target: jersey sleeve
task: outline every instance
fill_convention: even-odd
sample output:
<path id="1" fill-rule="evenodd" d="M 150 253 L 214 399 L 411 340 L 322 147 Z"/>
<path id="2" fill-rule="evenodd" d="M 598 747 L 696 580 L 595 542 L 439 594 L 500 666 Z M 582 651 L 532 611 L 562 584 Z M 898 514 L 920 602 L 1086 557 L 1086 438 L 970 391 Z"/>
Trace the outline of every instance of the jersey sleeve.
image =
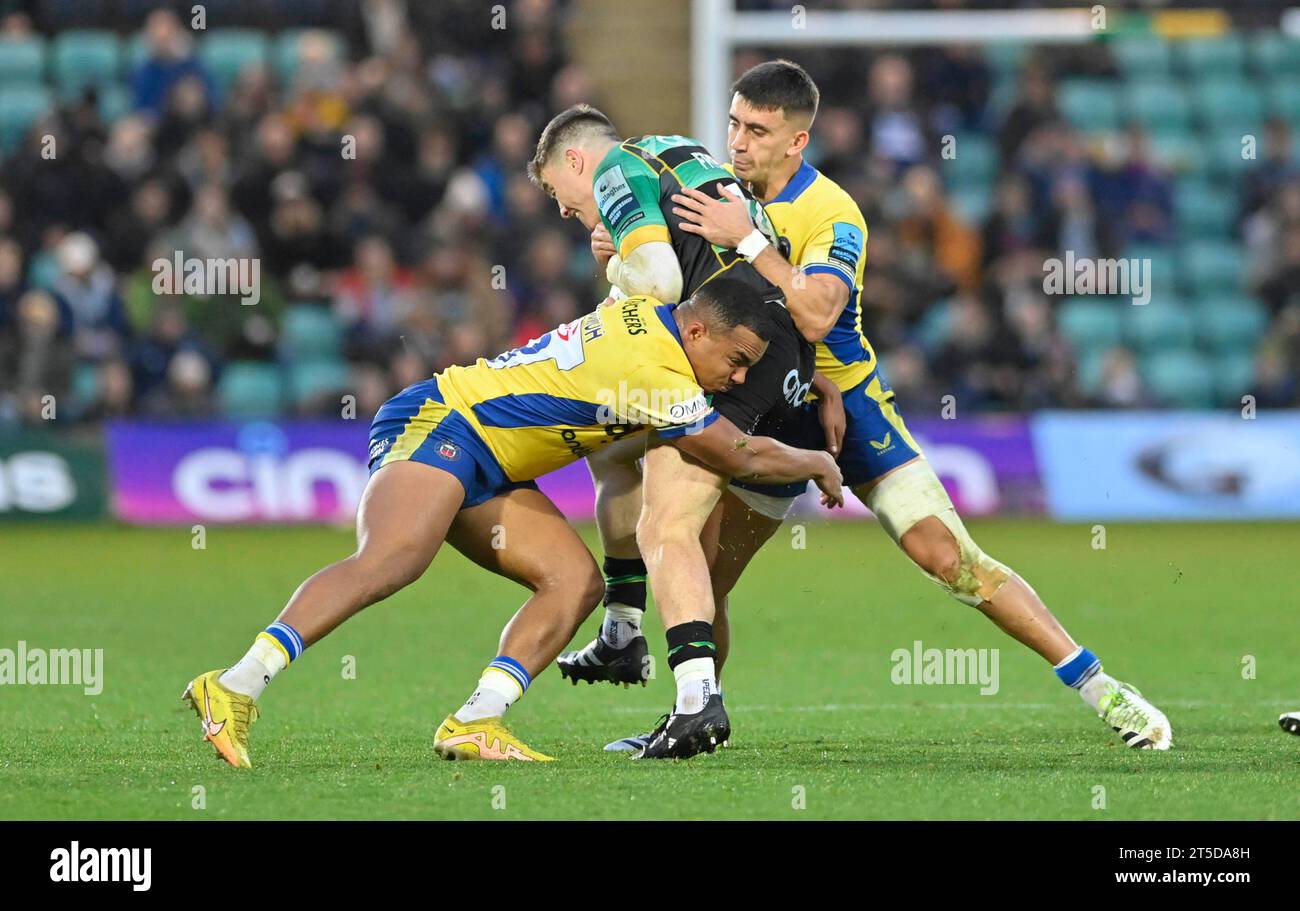
<path id="1" fill-rule="evenodd" d="M 867 234 L 865 222 L 855 205 L 848 203 L 820 222 L 815 229 L 810 240 L 805 246 L 800 262 L 796 264 L 807 274 L 831 274 L 845 282 L 851 293 L 855 288 L 865 253 Z"/>
<path id="2" fill-rule="evenodd" d="M 708 398 L 692 376 L 688 376 L 665 366 L 649 365 L 636 369 L 628 379 L 626 401 L 623 405 L 624 412 L 619 417 L 630 422 L 648 424 L 662 437 L 671 438 L 702 430 L 719 418 Z"/>
<path id="3" fill-rule="evenodd" d="M 671 243 L 671 237 L 661 208 L 658 176 L 633 153 L 617 147 L 602 161 L 594 179 L 594 192 L 599 214 L 610 234 L 620 257 L 626 259 L 633 250 L 645 243 L 657 241 Z"/>

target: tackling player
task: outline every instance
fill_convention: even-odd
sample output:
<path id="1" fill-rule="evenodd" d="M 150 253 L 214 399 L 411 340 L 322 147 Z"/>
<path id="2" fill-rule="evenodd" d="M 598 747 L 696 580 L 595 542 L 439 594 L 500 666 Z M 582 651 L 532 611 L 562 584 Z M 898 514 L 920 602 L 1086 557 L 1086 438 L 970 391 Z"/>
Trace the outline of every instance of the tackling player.
<path id="1" fill-rule="evenodd" d="M 388 400 L 372 422 L 369 452 L 371 475 L 357 512 L 358 546 L 355 554 L 318 572 L 300 586 L 276 620 L 256 637 L 247 654 L 229 670 L 212 670 L 193 679 L 183 694 L 200 717 L 205 738 L 230 765 L 249 767 L 248 730 L 259 714 L 257 701 L 274 676 L 350 616 L 410 584 L 422 575 L 445 540 L 481 566 L 528 587 L 532 594 L 503 630 L 499 650 L 464 705 L 441 723 L 433 747 L 447 759 L 549 760 L 512 735 L 502 716 L 557 655 L 598 602 L 605 589 L 589 550 L 532 480 L 648 426 L 671 445 L 731 475 L 789 481 L 810 477 L 839 503 L 839 471 L 825 452 L 792 449 L 769 439 L 747 435 L 711 407 L 704 394 L 743 384 L 776 332 L 756 290 L 741 282 L 713 282 L 679 307 L 636 296 L 586 315 L 492 360 L 450 368 Z M 494 546 L 503 534 L 509 546 Z"/>
<path id="2" fill-rule="evenodd" d="M 1072 687 L 1130 747 L 1164 750 L 1172 744 L 1169 720 L 1134 688 L 1103 673 L 1099 657 L 1070 638 L 1030 585 L 1009 568 L 983 552 L 965 528 L 945 490 L 904 423 L 863 331 L 860 302 L 867 230 L 861 212 L 848 194 L 803 159 L 820 96 L 814 82 L 799 65 L 780 59 L 755 66 L 736 80 L 730 109 L 728 140 L 734 173 L 763 204 L 778 233 L 789 242 L 789 259 L 751 221 L 749 207 L 722 194 L 685 189 L 673 198 L 683 231 L 696 233 L 722 248 L 739 250 L 763 276 L 781 288 L 794 321 L 806 338 L 817 343 L 817 368 L 841 389 L 848 422 L 838 457 L 847 484 L 878 518 L 882 527 L 923 573 L 962 603 L 977 608 L 1004 631 L 1048 661 L 1063 684 Z M 753 555 L 781 524 L 802 485 L 776 487 L 735 481 L 710 523 L 713 593 L 718 606 L 715 628 L 718 666 L 725 661 L 727 644 L 726 597 Z M 821 437 L 809 405 L 800 416 L 779 426 L 761 425 L 759 429 L 795 446 L 815 445 Z M 634 748 L 645 736 L 611 743 Z"/>
<path id="3" fill-rule="evenodd" d="M 810 386 L 818 390 L 823 406 L 815 413 L 830 425 L 843 426 L 838 390 L 824 377 L 813 377 L 813 351 L 781 304 L 781 292 L 735 252 L 714 246 L 680 227 L 680 219 L 671 214 L 671 195 L 685 187 L 700 187 L 737 198 L 763 226 L 768 224 L 762 209 L 703 147 L 683 136 L 654 135 L 622 140 L 607 117 L 588 105 L 577 105 L 556 116 L 541 133 L 529 177 L 558 202 L 561 216 L 578 218 L 592 233 L 593 251 L 618 295 L 625 292 L 668 299 L 703 288 L 724 276 L 747 282 L 764 294 L 765 306 L 781 330 L 743 388 L 715 396 L 713 406 L 743 430 L 802 405 Z M 605 552 L 606 616 L 599 637 L 583 649 L 560 656 L 561 674 L 574 681 L 644 682 L 646 644 L 639 625 L 645 604 L 647 561 L 668 642 L 668 660 L 679 690 L 672 725 L 673 750 L 650 750 L 646 755 L 684 757 L 726 741 L 730 729 L 714 674 L 713 611 L 707 563 L 699 536 L 728 479 L 668 447 L 652 446 L 646 454 L 644 491 L 635 463 L 644 450 L 639 439 L 587 457 L 596 487 L 596 513 Z"/>

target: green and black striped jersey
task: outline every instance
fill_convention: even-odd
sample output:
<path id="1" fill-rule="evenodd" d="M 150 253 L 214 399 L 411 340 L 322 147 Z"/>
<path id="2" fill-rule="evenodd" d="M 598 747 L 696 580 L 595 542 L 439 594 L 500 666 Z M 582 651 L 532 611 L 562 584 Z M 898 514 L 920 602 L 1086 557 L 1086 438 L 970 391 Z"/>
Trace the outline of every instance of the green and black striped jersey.
<path id="1" fill-rule="evenodd" d="M 716 187 L 747 201 L 754 223 L 768 235 L 773 244 L 779 246 L 779 238 L 761 204 L 752 198 L 732 175 L 694 139 L 675 135 L 648 135 L 625 140 L 611 149 L 596 168 L 593 185 L 599 213 L 621 257 L 625 258 L 640 244 L 657 241 L 671 243 L 683 274 L 682 299 L 686 299 L 710 279 L 725 274 L 762 288 L 769 299 L 780 300 L 782 294 L 735 251 L 716 247 L 698 235 L 680 230 L 681 219 L 672 213 L 671 196 L 683 187 L 694 188 L 714 197 L 721 197 Z"/>

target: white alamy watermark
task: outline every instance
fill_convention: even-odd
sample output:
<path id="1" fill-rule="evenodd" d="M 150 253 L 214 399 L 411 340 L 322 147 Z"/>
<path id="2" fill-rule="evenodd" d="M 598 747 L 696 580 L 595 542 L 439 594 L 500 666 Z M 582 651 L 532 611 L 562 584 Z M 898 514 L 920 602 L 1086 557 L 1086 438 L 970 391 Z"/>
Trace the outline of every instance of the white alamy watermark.
<path id="1" fill-rule="evenodd" d="M 607 387 L 597 390 L 596 422 L 600 424 L 659 424 L 686 425 L 696 423 L 709 412 L 711 407 L 708 398 L 701 392 L 691 393 L 681 389 L 630 387 L 626 381 L 620 381 L 616 388 Z"/>
<path id="2" fill-rule="evenodd" d="M 1067 250 L 1064 258 L 1053 257 L 1045 259 L 1043 289 L 1048 295 L 1109 295 L 1130 297 L 1133 305 L 1146 305 L 1151 300 L 1151 259 L 1142 258 L 1101 259 L 1088 257 L 1076 257 L 1073 251 Z"/>
<path id="3" fill-rule="evenodd" d="M 981 695 L 995 695 L 1000 689 L 999 664 L 999 649 L 976 648 L 958 649 L 925 648 L 921 640 L 914 640 L 911 649 L 897 648 L 891 654 L 892 669 L 891 680 L 895 685 L 979 685 Z"/>
<path id="4" fill-rule="evenodd" d="M 92 696 L 100 694 L 103 688 L 103 649 L 75 648 L 28 648 L 26 640 L 19 640 L 16 649 L 0 648 L 0 685 L 65 685 L 82 686 L 85 695 Z"/>
<path id="5" fill-rule="evenodd" d="M 151 267 L 154 274 L 152 289 L 158 295 L 192 295 L 202 297 L 232 295 L 238 294 L 242 305 L 250 306 L 260 302 L 260 260 L 256 258 L 209 258 L 185 257 L 182 251 L 176 251 L 171 259 L 160 257 L 154 260 Z"/>
<path id="6" fill-rule="evenodd" d="M 51 853 L 50 879 L 54 882 L 74 883 L 85 882 L 114 882 L 131 883 L 134 891 L 140 892 L 149 890 L 151 886 L 151 848 L 81 848 L 79 841 L 72 841 L 69 848 L 56 848 Z"/>

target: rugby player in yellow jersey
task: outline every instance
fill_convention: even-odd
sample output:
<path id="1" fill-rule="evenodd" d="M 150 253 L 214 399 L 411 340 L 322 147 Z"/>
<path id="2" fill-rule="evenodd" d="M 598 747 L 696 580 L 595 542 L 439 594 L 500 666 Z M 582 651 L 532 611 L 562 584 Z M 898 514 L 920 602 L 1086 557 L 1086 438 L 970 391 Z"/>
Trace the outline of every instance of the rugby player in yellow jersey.
<path id="1" fill-rule="evenodd" d="M 656 437 L 728 475 L 778 481 L 813 479 L 831 502 L 841 502 L 839 469 L 824 451 L 800 450 L 742 432 L 712 407 L 704 392 L 721 392 L 744 383 L 751 368 L 761 360 L 775 329 L 754 288 L 729 279 L 712 283 L 679 306 L 635 296 L 581 317 L 498 357 L 448 369 L 399 393 L 382 407 L 372 422 L 369 451 L 370 479 L 357 510 L 357 551 L 308 578 L 236 665 L 196 676 L 183 694 L 200 716 L 204 736 L 230 765 L 248 767 L 248 729 L 259 713 L 257 700 L 275 675 L 349 617 L 420 578 L 445 539 L 478 565 L 525 585 L 532 593 L 502 632 L 499 650 L 465 704 L 441 723 L 433 748 L 447 759 L 548 760 L 506 729 L 501 717 L 556 656 L 602 597 L 604 585 L 589 550 L 533 480 L 640 429 L 654 428 Z"/>
<path id="2" fill-rule="evenodd" d="M 734 83 L 727 136 L 733 172 L 763 205 L 778 233 L 790 243 L 788 260 L 752 222 L 749 207 L 725 194 L 686 189 L 673 197 L 682 230 L 699 234 L 715 245 L 741 253 L 763 276 L 783 290 L 788 310 L 805 338 L 816 343 L 818 369 L 841 389 L 847 424 L 838 457 L 846 485 L 875 513 L 882 527 L 921 570 L 960 602 L 979 609 L 1000 628 L 1049 662 L 1062 682 L 1074 689 L 1130 747 L 1164 750 L 1172 744 L 1169 720 L 1134 688 L 1105 674 L 1097 657 L 1070 637 L 1027 581 L 982 551 L 967 531 L 941 483 L 906 428 L 864 333 L 859 305 L 867 235 L 864 217 L 847 193 L 803 159 L 820 94 L 810 77 L 799 65 L 779 59 L 754 66 Z M 714 629 L 718 668 L 725 661 L 728 637 L 725 599 L 750 559 L 777 529 L 803 485 L 772 487 L 735 480 L 708 524 L 712 585 L 717 607 Z M 819 446 L 823 437 L 810 405 L 801 418 L 776 427 L 760 423 L 758 430 L 796 446 Z M 685 486 L 700 469 L 685 465 L 669 483 Z M 626 738 L 607 747 L 635 749 L 643 738 Z"/>

